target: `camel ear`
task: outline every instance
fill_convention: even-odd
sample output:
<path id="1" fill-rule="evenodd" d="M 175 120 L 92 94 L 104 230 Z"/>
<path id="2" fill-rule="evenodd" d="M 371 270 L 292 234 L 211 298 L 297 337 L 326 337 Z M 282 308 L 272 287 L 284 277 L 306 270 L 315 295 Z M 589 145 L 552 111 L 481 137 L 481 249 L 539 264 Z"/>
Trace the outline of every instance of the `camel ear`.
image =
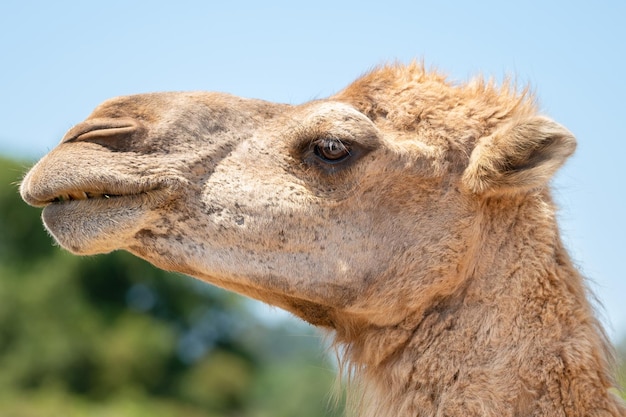
<path id="1" fill-rule="evenodd" d="M 494 194 L 517 193 L 545 186 L 556 171 L 575 150 L 576 141 L 572 133 L 559 124 L 545 117 L 537 116 L 512 123 L 479 140 L 470 157 L 469 165 L 464 172 L 462 181 L 467 188 L 477 194 Z"/>

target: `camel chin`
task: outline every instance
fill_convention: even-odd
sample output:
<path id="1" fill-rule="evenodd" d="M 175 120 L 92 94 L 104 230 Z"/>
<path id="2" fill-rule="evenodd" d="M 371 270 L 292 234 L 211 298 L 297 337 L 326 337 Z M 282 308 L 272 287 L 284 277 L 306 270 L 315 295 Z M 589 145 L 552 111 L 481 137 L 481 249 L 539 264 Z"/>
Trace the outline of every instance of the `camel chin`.
<path id="1" fill-rule="evenodd" d="M 82 255 L 91 255 L 110 252 L 117 249 L 123 249 L 136 231 L 138 226 L 144 223 L 147 216 L 146 210 L 139 205 L 131 206 L 122 206 L 104 201 L 100 202 L 84 201 L 68 201 L 66 202 L 49 204 L 43 209 L 42 216 L 45 227 L 61 247 L 75 254 Z M 97 210 L 89 206 L 98 206 Z"/>

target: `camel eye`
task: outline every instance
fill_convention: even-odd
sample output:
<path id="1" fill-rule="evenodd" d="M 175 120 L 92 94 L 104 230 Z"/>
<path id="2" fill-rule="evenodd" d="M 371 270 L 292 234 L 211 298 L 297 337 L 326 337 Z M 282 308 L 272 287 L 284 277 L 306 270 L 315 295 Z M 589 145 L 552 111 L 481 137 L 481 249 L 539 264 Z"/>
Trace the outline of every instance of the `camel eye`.
<path id="1" fill-rule="evenodd" d="M 313 147 L 314 154 L 325 163 L 333 164 L 342 162 L 351 156 L 351 151 L 348 145 L 344 144 L 341 140 L 333 138 L 325 138 L 316 142 Z"/>

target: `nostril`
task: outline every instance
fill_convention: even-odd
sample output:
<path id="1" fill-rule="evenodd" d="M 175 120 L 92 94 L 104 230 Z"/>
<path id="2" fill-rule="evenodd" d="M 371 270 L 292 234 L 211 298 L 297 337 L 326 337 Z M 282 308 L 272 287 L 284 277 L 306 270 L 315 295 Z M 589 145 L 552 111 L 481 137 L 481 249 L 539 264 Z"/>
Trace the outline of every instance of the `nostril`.
<path id="1" fill-rule="evenodd" d="M 129 140 L 135 132 L 141 128 L 140 124 L 137 120 L 130 118 L 108 118 L 104 119 L 95 119 L 87 120 L 75 126 L 68 131 L 62 140 L 62 143 L 85 141 L 97 143 L 113 150 L 123 151 L 129 147 Z"/>

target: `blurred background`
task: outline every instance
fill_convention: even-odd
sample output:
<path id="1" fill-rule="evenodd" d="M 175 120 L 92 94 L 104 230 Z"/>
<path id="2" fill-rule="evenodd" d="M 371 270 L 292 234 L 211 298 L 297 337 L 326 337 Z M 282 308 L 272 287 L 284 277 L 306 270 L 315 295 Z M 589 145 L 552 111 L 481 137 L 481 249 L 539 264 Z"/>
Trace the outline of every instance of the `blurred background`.
<path id="1" fill-rule="evenodd" d="M 78 259 L 60 250 L 44 232 L 38 211 L 20 202 L 16 186 L 29 166 L 53 147 L 71 126 L 85 118 L 98 103 L 117 95 L 166 90 L 214 90 L 279 102 L 298 103 L 331 95 L 369 69 L 381 63 L 421 60 L 459 82 L 481 73 L 499 80 L 511 78 L 521 87 L 528 85 L 536 92 L 543 111 L 572 130 L 579 140 L 578 152 L 554 180 L 564 241 L 599 299 L 598 311 L 621 355 L 626 355 L 626 279 L 622 262 L 626 247 L 626 176 L 621 169 L 626 148 L 623 98 L 626 94 L 625 2 L 529 1 L 520 4 L 499 2 L 320 1 L 300 5 L 290 2 L 116 1 L 101 2 L 4 0 L 0 6 L 0 297 L 0 415 L 13 417 L 94 416 L 270 417 L 340 415 L 341 401 L 336 409 L 329 405 L 335 368 L 320 333 L 284 313 L 185 277 L 166 273 L 124 253 Z"/>

